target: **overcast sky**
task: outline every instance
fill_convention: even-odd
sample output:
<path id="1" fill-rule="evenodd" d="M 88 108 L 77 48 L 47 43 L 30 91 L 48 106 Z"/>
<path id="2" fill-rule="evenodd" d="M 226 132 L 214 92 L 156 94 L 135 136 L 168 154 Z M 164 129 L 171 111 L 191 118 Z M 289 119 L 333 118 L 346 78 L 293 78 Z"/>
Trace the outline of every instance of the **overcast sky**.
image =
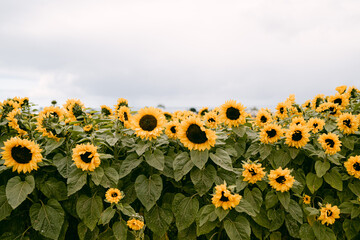
<path id="1" fill-rule="evenodd" d="M 113 106 L 120 97 L 126 98 L 132 107 L 155 106 L 163 103 L 166 107 L 219 106 L 229 99 L 234 99 L 249 107 L 274 107 L 279 102 L 285 100 L 289 94 L 295 94 L 297 102 L 302 103 L 320 93 L 327 95 L 335 94 L 335 86 L 344 85 L 360 87 L 360 0 L 260 0 L 227 0 L 223 1 L 201 0 L 150 0 L 58 1 L 0 0 L 0 100 L 16 96 L 28 96 L 31 101 L 42 106 L 48 106 L 53 98 L 63 105 L 67 98 L 80 98 L 88 107 L 98 107 L 103 104 Z"/>

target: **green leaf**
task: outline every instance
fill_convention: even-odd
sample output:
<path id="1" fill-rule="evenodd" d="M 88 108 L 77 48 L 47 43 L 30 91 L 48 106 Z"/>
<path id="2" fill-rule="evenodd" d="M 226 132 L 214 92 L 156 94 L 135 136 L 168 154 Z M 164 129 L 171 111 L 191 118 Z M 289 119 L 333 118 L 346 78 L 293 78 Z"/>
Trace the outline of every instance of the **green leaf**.
<path id="1" fill-rule="evenodd" d="M 339 172 L 333 168 L 329 171 L 331 172 L 326 173 L 324 177 L 325 182 L 326 182 L 331 186 L 339 191 L 342 191 L 343 189 L 343 184 L 341 176 Z"/>
<path id="2" fill-rule="evenodd" d="M 178 181 L 185 175 L 193 168 L 194 164 L 190 159 L 189 155 L 187 152 L 183 152 L 176 156 L 176 157 L 173 162 L 173 167 L 174 171 L 175 181 Z"/>
<path id="3" fill-rule="evenodd" d="M 233 127 L 232 130 L 232 131 L 240 137 L 243 137 L 246 132 L 246 130 L 245 126 L 241 125 L 237 127 Z"/>
<path id="4" fill-rule="evenodd" d="M 359 216 L 360 214 L 360 207 L 354 207 L 351 212 L 351 219 L 353 219 Z"/>
<path id="5" fill-rule="evenodd" d="M 315 166 L 316 175 L 320 178 L 323 177 L 330 168 L 330 163 L 327 161 L 324 162 L 320 160 L 318 161 L 316 161 Z"/>
<path id="6" fill-rule="evenodd" d="M 270 154 L 272 150 L 272 145 L 265 144 L 261 144 L 259 150 L 260 154 L 260 158 L 263 160 L 267 158 Z"/>
<path id="7" fill-rule="evenodd" d="M 156 201 L 160 198 L 163 187 L 162 179 L 159 175 L 155 174 L 155 175 L 150 176 L 149 180 L 143 175 L 138 176 L 135 182 L 135 190 L 138 197 L 141 202 L 145 207 L 148 212 L 154 205 L 155 205 Z"/>
<path id="8" fill-rule="evenodd" d="M 122 240 L 127 239 L 127 228 L 128 228 L 125 221 L 124 220 L 120 220 L 122 221 L 115 222 L 112 227 L 115 237 L 118 240 Z"/>
<path id="9" fill-rule="evenodd" d="M 269 209 L 267 213 L 267 216 L 270 221 L 270 231 L 274 231 L 278 229 L 283 225 L 285 218 L 285 214 L 283 209 Z"/>
<path id="10" fill-rule="evenodd" d="M 66 185 L 64 182 L 60 181 L 53 177 L 52 177 L 42 184 L 39 185 L 40 190 L 48 199 L 53 198 L 59 201 L 62 201 L 67 199 L 67 190 Z"/>
<path id="11" fill-rule="evenodd" d="M 118 183 L 119 178 L 119 174 L 118 173 L 114 168 L 110 167 L 106 167 L 104 170 L 104 175 L 101 181 L 100 185 L 106 188 L 115 187 L 116 187 Z"/>
<path id="12" fill-rule="evenodd" d="M 263 200 L 261 191 L 257 188 L 252 188 L 254 189 L 250 191 L 247 187 L 244 192 L 244 199 L 245 199 L 252 205 L 255 212 L 258 213 L 260 210 L 261 205 Z"/>
<path id="13" fill-rule="evenodd" d="M 353 182 L 348 184 L 349 189 L 356 195 L 358 196 L 356 197 L 360 197 L 360 180 L 354 179 L 354 181 Z"/>
<path id="14" fill-rule="evenodd" d="M 172 205 L 172 209 L 176 219 L 176 225 L 179 231 L 183 230 L 189 227 L 194 221 L 197 215 L 197 214 L 199 207 L 199 203 L 197 199 L 196 198 L 186 197 L 183 194 L 179 193 L 174 196 Z"/>
<path id="15" fill-rule="evenodd" d="M 153 152 L 155 153 L 151 153 L 150 151 L 147 151 L 145 154 L 145 159 L 148 164 L 153 167 L 161 171 L 164 169 L 165 159 L 163 152 L 160 150 L 157 149 Z"/>
<path id="16" fill-rule="evenodd" d="M 323 225 L 319 222 L 315 221 L 312 226 L 313 231 L 315 236 L 318 240 L 324 240 L 322 239 L 331 240 L 335 240 L 337 239 L 333 231 L 329 228 Z"/>
<path id="17" fill-rule="evenodd" d="M 155 205 L 150 211 L 146 211 L 145 214 L 145 220 L 146 224 L 152 231 L 160 236 L 163 236 L 169 228 L 171 223 L 173 219 L 173 215 L 171 210 L 164 208 L 162 208 L 157 205 Z"/>
<path id="18" fill-rule="evenodd" d="M 204 224 L 200 226 L 197 224 L 196 232 L 197 236 L 198 236 L 209 233 L 210 232 L 217 226 L 217 222 L 205 222 Z"/>
<path id="19" fill-rule="evenodd" d="M 279 150 L 272 152 L 272 154 L 270 154 L 268 158 L 270 162 L 271 163 L 273 168 L 275 169 L 280 167 L 285 168 L 285 167 L 291 160 L 291 158 L 288 151 L 282 150 Z"/>
<path id="20" fill-rule="evenodd" d="M 240 203 L 235 208 L 236 211 L 241 213 L 244 212 L 251 216 L 255 217 L 257 214 L 257 213 L 250 202 L 249 202 L 245 199 L 241 199 Z"/>
<path id="21" fill-rule="evenodd" d="M 30 217 L 32 226 L 35 230 L 40 232 L 44 236 L 48 238 L 54 239 L 58 239 L 64 220 L 64 216 L 65 214 L 59 202 L 54 199 L 50 199 L 46 205 L 42 203 L 43 204 L 37 203 L 33 204 L 30 209 Z"/>
<path id="22" fill-rule="evenodd" d="M 232 221 L 228 219 L 224 222 L 224 227 L 226 232 L 228 236 L 231 240 L 246 240 L 250 239 L 251 230 L 250 225 L 250 224 L 246 218 L 242 216 L 238 216 L 240 217 L 237 217 L 236 221 Z"/>
<path id="23" fill-rule="evenodd" d="M 300 228 L 296 220 L 289 214 L 288 213 L 285 217 L 285 225 L 291 237 L 295 238 L 299 238 L 299 234 Z"/>
<path id="24" fill-rule="evenodd" d="M 286 210 L 288 210 L 290 202 L 290 193 L 289 191 L 285 192 L 281 192 L 277 191 L 276 193 L 280 202 L 285 209 Z"/>
<path id="25" fill-rule="evenodd" d="M 355 139 L 352 137 L 345 137 L 341 139 L 341 141 L 342 145 L 349 149 L 349 150 L 353 151 L 354 149 Z"/>
<path id="26" fill-rule="evenodd" d="M 87 197 L 86 195 L 82 195 L 77 199 L 76 210 L 77 214 L 87 227 L 92 231 L 95 229 L 96 225 L 100 218 L 103 208 L 102 198 L 99 196 L 94 195 L 91 197 Z"/>
<path id="27" fill-rule="evenodd" d="M 116 206 L 121 212 L 127 216 L 132 216 L 136 214 L 135 210 L 128 204 L 125 204 L 120 203 L 116 204 Z"/>
<path id="28" fill-rule="evenodd" d="M 119 177 L 120 179 L 126 176 L 134 169 L 139 166 L 143 159 L 142 157 L 138 158 L 137 154 L 133 153 L 129 155 L 128 155 L 122 163 L 120 169 L 119 173 Z"/>
<path id="29" fill-rule="evenodd" d="M 209 204 L 204 206 L 199 210 L 198 215 L 199 224 L 197 225 L 201 226 L 205 224 L 207 222 L 212 222 L 216 220 L 217 218 L 217 216 L 215 212 L 215 207 L 213 204 Z"/>
<path id="30" fill-rule="evenodd" d="M 322 178 L 318 178 L 315 174 L 310 172 L 306 177 L 306 184 L 309 189 L 311 192 L 312 193 L 316 192 L 321 186 L 323 182 L 323 180 Z"/>
<path id="31" fill-rule="evenodd" d="M 12 208 L 8 202 L 6 196 L 5 190 L 5 186 L 0 186 L 0 221 L 1 221 L 10 215 L 12 211 Z"/>
<path id="32" fill-rule="evenodd" d="M 90 172 L 91 178 L 94 183 L 94 184 L 98 186 L 100 184 L 103 177 L 105 173 L 104 174 L 104 169 L 101 167 L 96 167 L 94 171 Z"/>
<path id="33" fill-rule="evenodd" d="M 345 234 L 348 240 L 349 239 L 353 239 L 359 234 L 360 230 L 360 220 L 358 219 L 355 220 L 345 219 L 343 223 L 343 227 Z"/>
<path id="34" fill-rule="evenodd" d="M 146 143 L 142 141 L 138 143 L 137 144 L 135 148 L 135 150 L 138 155 L 139 156 L 140 156 L 146 151 L 149 146 L 151 146 L 151 143 L 149 142 Z"/>
<path id="35" fill-rule="evenodd" d="M 293 147 L 289 147 L 288 150 L 291 158 L 294 159 L 295 159 L 298 154 L 300 151 L 301 150 Z"/>
<path id="36" fill-rule="evenodd" d="M 87 180 L 87 172 L 76 168 L 71 173 L 68 179 L 67 180 L 67 186 L 68 196 L 69 196 L 78 191 L 86 184 Z"/>
<path id="37" fill-rule="evenodd" d="M 229 155 L 225 150 L 218 148 L 215 154 L 211 153 L 210 152 L 210 157 L 214 163 L 226 170 L 231 171 L 233 171 L 232 162 L 232 161 Z"/>
<path id="38" fill-rule="evenodd" d="M 102 225 L 108 224 L 110 221 L 114 216 L 116 212 L 115 208 L 114 210 L 111 206 L 107 208 L 101 213 L 100 218 L 98 223 Z"/>
<path id="39" fill-rule="evenodd" d="M 196 166 L 200 169 L 202 169 L 205 165 L 208 160 L 209 156 L 209 152 L 207 148 L 206 150 L 202 151 L 200 151 L 194 150 L 190 151 L 190 157 L 195 166 Z"/>
<path id="40" fill-rule="evenodd" d="M 306 223 L 301 225 L 299 233 L 301 240 L 314 240 L 315 238 L 315 236 L 311 226 L 308 224 Z"/>
<path id="41" fill-rule="evenodd" d="M 46 143 L 47 143 L 45 147 L 44 148 L 45 152 L 45 156 L 49 154 L 54 150 L 57 148 L 58 148 L 64 143 L 65 139 L 66 138 L 62 138 L 58 141 L 51 139 L 47 139 Z"/>
<path id="42" fill-rule="evenodd" d="M 218 217 L 220 222 L 225 218 L 230 211 L 230 209 L 225 210 L 221 207 L 217 207 L 216 209 L 215 207 L 215 213 Z"/>
<path id="43" fill-rule="evenodd" d="M 88 227 L 82 222 L 81 221 L 78 225 L 77 230 L 78 228 L 78 235 L 80 240 L 98 240 L 99 230 L 97 227 L 92 231 L 90 231 Z"/>
<path id="44" fill-rule="evenodd" d="M 303 223 L 303 213 L 301 208 L 298 203 L 291 199 L 289 204 L 288 211 L 293 218 L 301 224 Z"/>
<path id="45" fill-rule="evenodd" d="M 69 177 L 72 171 L 72 170 L 76 167 L 72 166 L 74 162 L 71 158 L 66 156 L 64 157 L 61 153 L 57 153 L 53 158 L 53 163 L 56 167 L 58 171 L 61 175 L 62 177 L 67 178 Z"/>
<path id="46" fill-rule="evenodd" d="M 278 198 L 276 194 L 273 191 L 269 191 L 266 196 L 265 199 L 265 203 L 266 209 L 268 209 L 274 207 L 278 202 Z"/>
<path id="47" fill-rule="evenodd" d="M 215 179 L 216 173 L 215 167 L 211 165 L 209 165 L 205 168 L 200 170 L 197 168 L 193 168 L 193 169 L 190 173 L 190 177 L 194 185 L 196 190 L 199 194 L 201 196 L 202 196 L 209 191 L 209 190 L 213 184 Z"/>
<path id="48" fill-rule="evenodd" d="M 262 208 L 261 208 L 259 213 L 254 217 L 251 218 L 259 225 L 268 229 L 270 229 L 270 222 L 264 209 Z"/>
<path id="49" fill-rule="evenodd" d="M 180 231 L 178 231 L 178 235 L 177 239 L 182 240 L 184 239 L 189 240 L 195 240 L 197 239 L 196 230 L 196 225 L 195 223 L 193 224 L 189 227 Z"/>
<path id="50" fill-rule="evenodd" d="M 27 176 L 26 175 L 25 181 L 22 181 L 20 177 L 16 176 L 12 178 L 7 182 L 6 189 L 6 195 L 8 202 L 11 206 L 14 209 L 20 205 L 26 198 L 30 193 L 32 193 L 35 187 L 35 184 L 34 177 L 31 175 Z"/>

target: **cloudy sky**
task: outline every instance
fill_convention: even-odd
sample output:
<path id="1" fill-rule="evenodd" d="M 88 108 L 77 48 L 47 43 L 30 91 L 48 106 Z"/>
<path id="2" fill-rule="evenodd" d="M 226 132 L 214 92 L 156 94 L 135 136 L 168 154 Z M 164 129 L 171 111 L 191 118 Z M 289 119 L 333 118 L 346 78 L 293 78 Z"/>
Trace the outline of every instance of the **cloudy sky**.
<path id="1" fill-rule="evenodd" d="M 295 94 L 297 102 L 302 103 L 320 93 L 327 95 L 334 94 L 335 86 L 344 85 L 360 87 L 360 1 L 356 0 L 228 0 L 224 1 L 202 0 L 115 0 L 95 1 L 91 0 L 57 1 L 0 0 L 0 100 L 16 96 L 28 96 L 32 102 L 46 107 L 54 99 L 63 104 L 67 98 L 80 98 L 88 107 L 98 107 L 103 104 L 113 106 L 120 97 L 128 99 L 130 106 L 136 107 L 164 105 L 170 108 L 217 106 L 233 98 L 248 107 L 275 107 L 276 103 L 285 100 L 289 94 Z"/>

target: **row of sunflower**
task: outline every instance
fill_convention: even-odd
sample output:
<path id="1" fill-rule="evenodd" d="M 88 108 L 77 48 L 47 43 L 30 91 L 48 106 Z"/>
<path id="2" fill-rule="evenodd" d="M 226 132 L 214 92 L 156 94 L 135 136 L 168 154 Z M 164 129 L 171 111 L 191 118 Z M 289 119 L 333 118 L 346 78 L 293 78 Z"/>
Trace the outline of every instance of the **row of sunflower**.
<path id="1" fill-rule="evenodd" d="M 26 98 L 7 99 L 0 103 L 0 145 L 1 149 L 0 170 L 0 239 L 7 239 L 292 239 L 355 239 L 360 237 L 360 152 L 359 148 L 360 92 L 354 87 L 339 86 L 333 96 L 318 95 L 301 105 L 296 103 L 294 95 L 290 95 L 285 101 L 278 104 L 274 113 L 269 109 L 262 109 L 253 117 L 242 104 L 231 100 L 212 110 L 204 106 L 198 113 L 186 111 L 165 112 L 156 108 L 146 107 L 134 112 L 129 108 L 127 100 L 119 98 L 114 108 L 102 105 L 100 111 L 89 109 L 78 99 L 70 99 L 61 107 L 55 105 L 46 107 L 40 111 Z"/>

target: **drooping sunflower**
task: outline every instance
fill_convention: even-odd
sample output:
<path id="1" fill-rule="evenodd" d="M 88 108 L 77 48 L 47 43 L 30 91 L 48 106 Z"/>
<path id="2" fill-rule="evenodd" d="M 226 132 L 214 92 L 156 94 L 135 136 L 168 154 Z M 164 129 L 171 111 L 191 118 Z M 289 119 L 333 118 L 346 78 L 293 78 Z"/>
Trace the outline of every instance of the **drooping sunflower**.
<path id="1" fill-rule="evenodd" d="M 166 122 L 165 118 L 161 110 L 151 107 L 147 107 L 140 109 L 136 115 L 132 117 L 131 122 L 132 129 L 135 131 L 135 134 L 143 139 L 150 139 L 148 140 L 156 139 L 162 132 L 164 125 Z"/>
<path id="2" fill-rule="evenodd" d="M 308 143 L 310 135 L 309 133 L 309 129 L 306 126 L 302 125 L 292 125 L 286 132 L 286 138 L 285 143 L 292 147 L 300 148 L 304 146 Z"/>
<path id="3" fill-rule="evenodd" d="M 330 96 L 329 95 L 328 102 L 334 103 L 338 105 L 340 109 L 345 109 L 346 107 L 349 103 L 349 97 L 350 95 L 346 93 L 344 94 L 335 93 L 337 94 Z"/>
<path id="4" fill-rule="evenodd" d="M 305 109 L 310 109 L 311 105 L 311 100 L 307 100 L 303 103 L 305 104 L 302 104 L 302 107 Z"/>
<path id="5" fill-rule="evenodd" d="M 330 102 L 326 102 L 321 104 L 320 105 L 315 111 L 321 113 L 326 114 L 326 113 L 332 116 L 336 116 L 340 115 L 341 112 L 340 111 L 339 105 Z"/>
<path id="6" fill-rule="evenodd" d="M 346 85 L 341 85 L 343 86 L 339 86 L 335 88 L 336 92 L 337 90 L 339 94 L 342 94 L 346 91 L 347 87 Z"/>
<path id="7" fill-rule="evenodd" d="M 308 121 L 307 126 L 311 132 L 316 133 L 322 130 L 325 124 L 325 121 L 319 118 L 310 118 Z"/>
<path id="8" fill-rule="evenodd" d="M 261 129 L 260 134 L 260 140 L 261 142 L 266 144 L 273 143 L 277 142 L 283 135 L 283 131 L 281 127 L 279 125 L 275 124 L 267 124 Z"/>
<path id="9" fill-rule="evenodd" d="M 200 109 L 199 112 L 199 117 L 201 117 L 205 115 L 205 114 L 209 112 L 209 111 L 208 107 L 204 107 Z"/>
<path id="10" fill-rule="evenodd" d="M 206 126 L 213 129 L 216 129 L 219 123 L 218 116 L 215 112 L 211 111 L 211 112 L 206 113 L 204 117 L 204 121 Z"/>
<path id="11" fill-rule="evenodd" d="M 261 108 L 258 112 L 256 116 L 255 122 L 257 126 L 262 127 L 267 124 L 271 123 L 273 119 L 272 118 L 271 112 L 267 109 Z"/>
<path id="12" fill-rule="evenodd" d="M 197 150 L 202 151 L 206 149 L 209 149 L 215 145 L 216 141 L 216 135 L 214 131 L 205 128 L 202 122 L 199 118 L 191 117 L 183 121 L 179 127 L 178 132 L 178 137 L 182 144 L 190 150 Z"/>
<path id="13" fill-rule="evenodd" d="M 356 155 L 357 156 L 351 156 L 345 163 L 344 161 L 344 165 L 349 175 L 351 175 L 355 177 L 356 178 L 360 179 L 360 156 Z"/>
<path id="14" fill-rule="evenodd" d="M 37 120 L 37 126 L 36 130 L 42 133 L 43 136 L 54 139 L 57 141 L 61 140 L 59 136 L 56 132 L 54 128 L 52 128 L 52 124 L 56 124 L 63 120 L 64 118 L 64 114 L 63 110 L 58 107 L 48 106 L 50 107 L 45 107 L 39 114 Z"/>
<path id="15" fill-rule="evenodd" d="M 212 202 L 215 206 L 216 208 L 221 207 L 225 210 L 229 209 L 234 208 L 240 203 L 240 201 L 242 198 L 243 197 L 238 194 L 231 194 L 230 190 L 227 189 L 226 184 L 226 183 L 223 184 L 215 186 L 215 193 L 212 198 Z"/>
<path id="16" fill-rule="evenodd" d="M 0 109 L 2 110 L 1 113 L 2 111 L 2 116 L 6 117 L 9 113 L 15 109 L 19 108 L 20 106 L 18 102 L 17 104 L 17 102 L 10 99 L 6 100 L 4 100 L 0 105 Z"/>
<path id="17" fill-rule="evenodd" d="M 109 203 L 113 203 L 117 204 L 123 197 L 123 196 L 119 189 L 115 188 L 111 188 L 107 190 L 105 195 L 106 199 Z"/>
<path id="18" fill-rule="evenodd" d="M 281 102 L 277 104 L 276 108 L 277 112 L 276 110 L 275 116 L 279 118 L 279 119 L 283 119 L 287 117 L 288 115 L 288 110 L 286 109 L 290 106 L 285 102 Z"/>
<path id="19" fill-rule="evenodd" d="M 144 222 L 140 220 L 133 218 L 127 221 L 127 226 L 131 229 L 137 231 L 141 230 L 144 226 Z"/>
<path id="20" fill-rule="evenodd" d="M 269 183 L 271 187 L 275 189 L 277 191 L 285 192 L 290 190 L 293 185 L 295 181 L 293 176 L 289 174 L 292 172 L 287 168 L 283 169 L 280 166 L 278 169 L 274 170 L 270 170 L 270 174 L 268 174 Z"/>
<path id="21" fill-rule="evenodd" d="M 114 105 L 115 111 L 116 114 L 117 112 L 120 108 L 121 107 L 123 106 L 128 107 L 128 100 L 123 98 L 118 98 L 117 103 L 118 104 Z"/>
<path id="22" fill-rule="evenodd" d="M 352 86 L 348 88 L 347 93 L 349 94 L 349 98 L 352 98 L 350 99 L 356 98 L 360 91 L 354 86 Z"/>
<path id="23" fill-rule="evenodd" d="M 326 204 L 325 207 L 321 207 L 320 211 L 320 215 L 318 218 L 318 220 L 320 220 L 322 224 L 330 225 L 334 223 L 336 218 L 337 219 L 340 218 L 340 210 L 337 206 L 333 206 L 330 204 Z"/>
<path id="24" fill-rule="evenodd" d="M 309 205 L 311 202 L 311 197 L 305 194 L 303 198 L 303 203 Z"/>
<path id="25" fill-rule="evenodd" d="M 243 178 L 244 177 L 243 181 L 246 181 L 253 184 L 257 182 L 258 181 L 260 181 L 264 178 L 265 174 L 264 169 L 260 163 L 246 163 L 242 165 L 242 166 L 244 170 L 242 173 Z"/>
<path id="26" fill-rule="evenodd" d="M 357 120 L 356 116 L 355 116 L 350 113 L 344 113 L 340 115 L 337 120 L 337 125 L 340 130 L 345 134 L 352 134 L 356 132 L 354 131 L 357 131 L 359 126 L 359 122 Z"/>
<path id="27" fill-rule="evenodd" d="M 318 141 L 321 145 L 325 151 L 326 154 L 332 155 L 340 151 L 341 149 L 341 142 L 339 139 L 338 135 L 331 133 L 327 133 L 329 134 L 322 134 L 318 139 Z"/>
<path id="28" fill-rule="evenodd" d="M 109 106 L 105 105 L 102 105 L 100 106 L 101 110 L 101 114 L 103 114 L 105 116 L 109 116 L 113 115 L 113 111 L 112 110 Z"/>
<path id="29" fill-rule="evenodd" d="M 83 103 L 78 99 L 68 99 L 64 105 L 63 106 L 67 112 L 68 121 L 76 121 L 80 119 L 85 113 L 84 112 L 85 107 Z"/>
<path id="30" fill-rule="evenodd" d="M 131 128 L 131 120 L 132 114 L 131 116 L 130 110 L 129 108 L 125 106 L 121 106 L 118 111 L 117 115 L 119 119 L 124 125 L 125 128 Z"/>
<path id="31" fill-rule="evenodd" d="M 42 162 L 42 157 L 41 150 L 38 144 L 32 141 L 26 139 L 22 139 L 14 137 L 4 142 L 4 146 L 3 148 L 2 157 L 5 161 L 4 165 L 8 167 L 12 167 L 12 171 L 17 171 L 18 173 L 22 172 L 24 173 L 39 169 L 37 163 Z"/>
<path id="32" fill-rule="evenodd" d="M 311 101 L 311 106 L 313 110 L 314 108 L 314 110 L 318 108 L 324 101 L 324 94 L 319 94 L 315 96 Z"/>
<path id="33" fill-rule="evenodd" d="M 291 121 L 290 126 L 295 125 L 306 125 L 306 122 L 303 117 L 295 117 L 292 119 L 292 123 Z"/>
<path id="34" fill-rule="evenodd" d="M 219 114 L 220 121 L 230 127 L 235 127 L 240 125 L 246 123 L 246 120 L 247 114 L 245 111 L 245 107 L 240 103 L 238 103 L 234 100 L 231 100 L 227 101 L 221 106 L 220 111 L 220 116 Z"/>
<path id="35" fill-rule="evenodd" d="M 20 122 L 19 123 L 18 118 L 20 118 L 21 114 L 21 112 L 20 108 L 16 108 L 8 114 L 7 118 L 8 122 L 9 120 L 8 125 L 17 131 L 20 136 L 23 136 L 27 134 L 26 130 L 27 130 L 25 126 Z"/>
<path id="36" fill-rule="evenodd" d="M 84 171 L 93 171 L 100 165 L 101 161 L 99 157 L 100 156 L 97 151 L 97 147 L 89 143 L 87 144 L 80 144 L 76 146 L 73 150 L 73 153 L 72 158 L 75 163 L 76 166 Z"/>
<path id="37" fill-rule="evenodd" d="M 167 136 L 171 139 L 177 139 L 177 132 L 180 124 L 178 123 L 180 122 L 175 121 L 171 121 L 166 124 L 166 127 L 165 132 Z"/>

